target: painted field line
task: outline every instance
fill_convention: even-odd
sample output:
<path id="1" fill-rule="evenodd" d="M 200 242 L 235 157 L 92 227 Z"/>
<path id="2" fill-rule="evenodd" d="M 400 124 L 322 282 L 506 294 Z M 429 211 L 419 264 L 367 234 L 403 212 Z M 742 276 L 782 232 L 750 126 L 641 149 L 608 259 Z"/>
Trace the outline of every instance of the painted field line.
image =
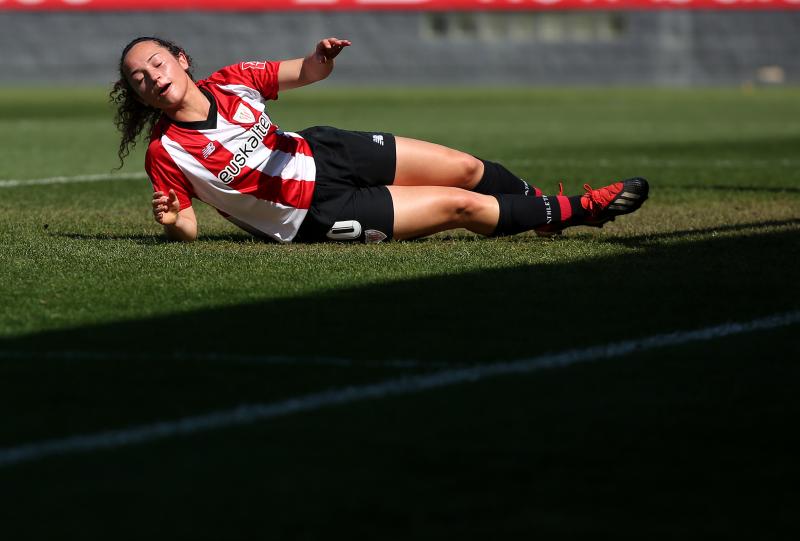
<path id="1" fill-rule="evenodd" d="M 627 340 L 500 363 L 479 365 L 467 368 L 445 370 L 431 374 L 401 377 L 372 384 L 348 387 L 308 394 L 273 403 L 244 405 L 238 407 L 180 419 L 91 434 L 80 435 L 0 449 L 0 467 L 32 461 L 52 456 L 111 449 L 185 435 L 250 424 L 258 421 L 360 401 L 413 394 L 428 390 L 479 381 L 492 377 L 533 372 L 623 356 L 629 354 L 787 326 L 800 323 L 800 310 L 743 322 L 726 323 L 693 331 L 681 331 L 632 340 Z"/>
<path id="2" fill-rule="evenodd" d="M 139 180 L 148 178 L 146 173 L 140 172 L 135 173 L 113 174 L 95 174 L 72 176 L 58 176 L 36 179 L 0 179 L 0 188 L 9 188 L 23 186 L 28 186 L 93 182 L 97 182 L 117 180 Z"/>

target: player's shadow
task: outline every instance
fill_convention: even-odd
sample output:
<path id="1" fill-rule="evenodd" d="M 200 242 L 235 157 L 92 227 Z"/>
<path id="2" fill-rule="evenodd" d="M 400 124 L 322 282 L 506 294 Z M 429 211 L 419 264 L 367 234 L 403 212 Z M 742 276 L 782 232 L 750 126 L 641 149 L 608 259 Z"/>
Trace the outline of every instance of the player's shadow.
<path id="1" fill-rule="evenodd" d="M 68 238 L 73 240 L 110 241 L 132 241 L 138 244 L 147 245 L 165 244 L 172 243 L 164 235 L 156 234 L 129 234 L 107 233 L 86 233 L 66 232 L 48 231 L 48 235 L 55 237 Z M 262 242 L 262 239 L 257 239 L 252 236 L 245 233 L 217 234 L 204 234 L 200 237 L 199 241 L 212 242 L 223 241 L 235 243 L 243 243 Z"/>
<path id="2" fill-rule="evenodd" d="M 595 235 L 593 241 L 611 244 L 619 244 L 632 247 L 637 247 L 651 245 L 658 240 L 671 240 L 705 236 L 711 234 L 724 234 L 746 231 L 751 231 L 758 235 L 760 231 L 768 230 L 778 227 L 800 225 L 800 218 L 776 220 L 721 225 L 710 227 L 644 234 L 640 235 L 617 237 L 613 236 Z M 435 236 L 418 239 L 411 242 L 439 242 L 446 241 L 469 242 L 485 242 L 485 237 L 465 231 L 441 233 Z M 505 239 L 505 242 L 517 243 L 540 242 L 542 240 L 530 235 L 519 235 Z M 565 236 L 553 236 L 550 240 L 557 242 L 576 234 L 580 235 L 586 228 L 571 229 Z"/>
<path id="3" fill-rule="evenodd" d="M 105 233 L 84 233 L 64 232 L 48 231 L 47 234 L 53 237 L 66 238 L 74 240 L 88 240 L 95 241 L 99 240 L 106 241 L 133 241 L 139 244 L 148 245 L 160 244 L 166 242 L 165 238 L 154 235 L 142 234 L 127 234 Z"/>
<path id="4" fill-rule="evenodd" d="M 730 320 L 742 320 L 800 306 L 800 276 L 796 263 L 800 258 L 799 229 L 736 232 L 753 228 L 753 223 L 712 229 L 727 233 L 718 237 L 688 238 L 703 232 L 689 231 L 606 241 L 624 243 L 630 252 L 568 263 L 549 262 L 354 286 L 307 295 L 177 313 L 131 321 L 112 322 L 0 340 L 0 352 L 93 351 L 168 358 L 176 350 L 188 356 L 221 353 L 220 359 L 237 354 L 280 356 L 291 358 L 324 357 L 362 360 L 417 359 L 423 361 L 479 362 L 530 356 L 549 351 L 675 330 L 676 326 L 686 330 Z M 668 245 L 650 242 L 657 238 L 684 239 Z M 799 220 L 786 220 L 765 225 L 796 225 Z"/>
<path id="5" fill-rule="evenodd" d="M 710 227 L 622 237 L 597 237 L 598 241 L 602 242 L 636 246 L 664 239 L 676 239 L 715 233 L 726 233 L 749 230 L 755 230 L 800 224 L 800 218 L 795 219 L 777 220 L 724 225 Z M 172 242 L 162 235 L 103 233 L 84 233 L 47 231 L 50 236 L 80 240 L 98 240 L 111 241 L 128 240 L 144 245 L 168 244 Z M 455 232 L 448 232 L 405 242 L 423 243 L 455 241 L 460 242 L 485 242 L 485 237 L 463 230 Z M 198 242 L 227 242 L 247 244 L 247 243 L 272 242 L 266 239 L 257 238 L 245 233 L 231 233 L 215 234 L 202 234 Z M 536 242 L 540 240 L 530 235 L 519 235 L 505 239 L 505 242 L 520 243 Z M 552 239 L 556 241 L 561 238 L 557 236 Z M 579 233 L 580 229 L 574 231 Z"/>
<path id="6" fill-rule="evenodd" d="M 605 243 L 619 244 L 631 247 L 650 245 L 655 241 L 664 240 L 684 239 L 694 237 L 700 237 L 711 234 L 727 234 L 748 231 L 752 234 L 759 235 L 761 231 L 768 230 L 778 227 L 782 227 L 800 225 L 800 218 L 792 218 L 794 219 L 777 220 L 721 225 L 717 226 L 647 234 L 621 237 L 598 237 L 597 241 Z"/>
<path id="7" fill-rule="evenodd" d="M 790 187 L 786 186 L 782 187 L 777 186 L 767 187 L 755 185 L 748 185 L 742 186 L 732 185 L 686 184 L 674 184 L 670 183 L 662 187 L 672 190 L 718 191 L 726 193 L 733 192 L 758 193 L 770 193 L 774 194 L 789 193 L 800 193 L 800 187 Z"/>

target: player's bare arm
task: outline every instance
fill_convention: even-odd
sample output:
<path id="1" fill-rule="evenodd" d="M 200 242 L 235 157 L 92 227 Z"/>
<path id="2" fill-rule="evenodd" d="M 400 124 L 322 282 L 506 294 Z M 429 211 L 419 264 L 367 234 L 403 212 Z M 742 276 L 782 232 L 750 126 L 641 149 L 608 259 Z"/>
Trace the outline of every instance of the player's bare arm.
<path id="1" fill-rule="evenodd" d="M 157 222 L 163 225 L 166 236 L 171 240 L 182 241 L 187 242 L 195 240 L 197 236 L 197 223 L 195 214 L 192 208 L 181 209 L 177 196 L 174 190 L 170 190 L 167 195 L 160 191 L 153 192 L 152 203 L 154 218 Z"/>
<path id="2" fill-rule="evenodd" d="M 330 37 L 318 42 L 313 52 L 304 58 L 282 61 L 278 71 L 279 91 L 287 90 L 304 86 L 322 80 L 329 76 L 334 67 L 334 59 L 344 48 L 351 45 L 351 41 Z"/>

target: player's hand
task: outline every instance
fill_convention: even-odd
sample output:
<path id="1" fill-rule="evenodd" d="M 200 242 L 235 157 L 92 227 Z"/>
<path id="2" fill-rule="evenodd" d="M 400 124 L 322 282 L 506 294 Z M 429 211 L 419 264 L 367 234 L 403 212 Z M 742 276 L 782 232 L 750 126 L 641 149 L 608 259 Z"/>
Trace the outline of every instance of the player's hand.
<path id="1" fill-rule="evenodd" d="M 320 64 L 325 64 L 332 60 L 346 47 L 351 45 L 350 40 L 344 40 L 332 37 L 321 40 L 317 45 L 315 51 L 315 58 Z"/>
<path id="2" fill-rule="evenodd" d="M 180 204 L 174 190 L 170 189 L 167 196 L 162 191 L 157 191 L 153 193 L 152 203 L 154 219 L 159 223 L 163 225 L 175 224 L 178 218 L 178 214 L 180 210 Z"/>

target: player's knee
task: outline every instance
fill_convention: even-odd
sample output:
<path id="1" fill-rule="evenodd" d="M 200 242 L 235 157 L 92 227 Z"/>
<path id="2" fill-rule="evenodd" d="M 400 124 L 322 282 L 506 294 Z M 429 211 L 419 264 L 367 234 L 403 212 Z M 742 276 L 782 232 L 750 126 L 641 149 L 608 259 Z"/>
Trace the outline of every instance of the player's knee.
<path id="1" fill-rule="evenodd" d="M 468 154 L 461 153 L 458 159 L 459 181 L 458 186 L 465 189 L 471 189 L 481 180 L 483 173 L 483 163 L 478 159 Z"/>
<path id="2" fill-rule="evenodd" d="M 452 195 L 450 201 L 451 220 L 453 224 L 458 225 L 470 222 L 476 214 L 481 208 L 482 201 L 471 192 L 463 191 L 463 193 L 458 193 Z M 462 190 L 457 191 L 462 192 Z"/>

